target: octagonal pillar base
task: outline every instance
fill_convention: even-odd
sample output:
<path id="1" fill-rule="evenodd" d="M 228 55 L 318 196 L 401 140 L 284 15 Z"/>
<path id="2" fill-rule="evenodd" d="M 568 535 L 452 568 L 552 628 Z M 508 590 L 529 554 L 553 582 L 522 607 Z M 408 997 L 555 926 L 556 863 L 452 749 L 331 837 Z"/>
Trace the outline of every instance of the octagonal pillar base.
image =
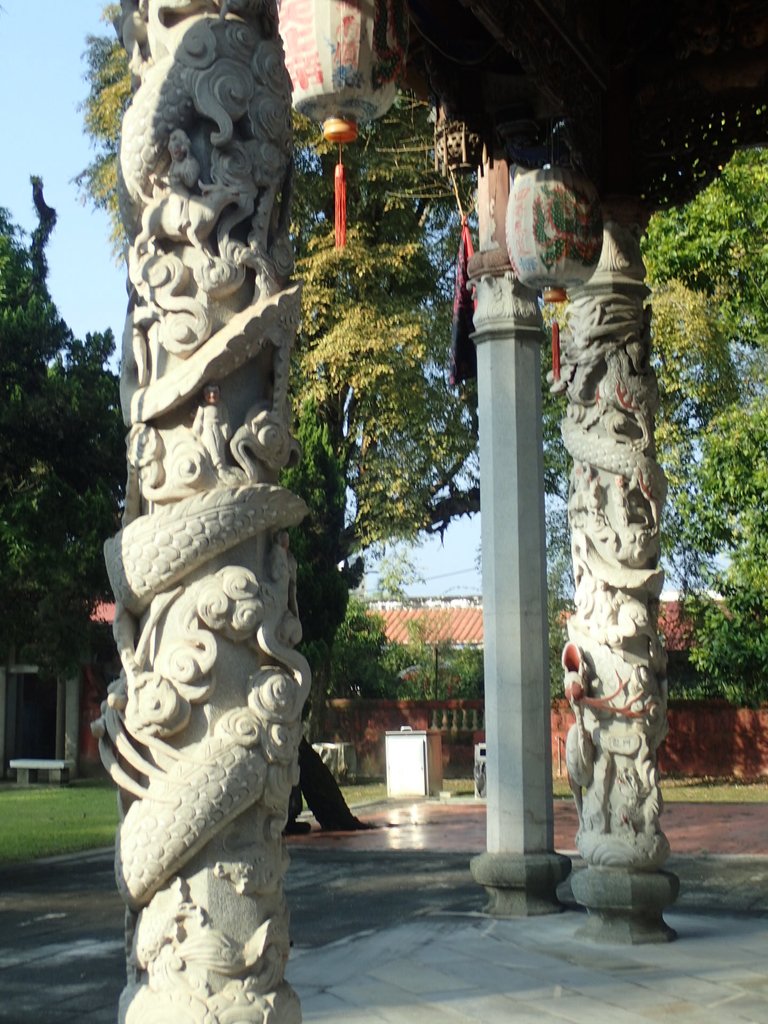
<path id="1" fill-rule="evenodd" d="M 559 912 L 564 909 L 556 894 L 557 886 L 569 875 L 571 863 L 568 857 L 555 853 L 543 853 L 521 854 L 506 852 L 495 853 L 487 852 L 473 858 L 470 863 L 470 870 L 476 882 L 485 888 L 489 899 L 485 912 L 496 917 L 526 917 Z"/>
<path id="2" fill-rule="evenodd" d="M 679 889 L 679 878 L 668 871 L 643 872 L 617 868 L 600 868 L 590 867 L 574 874 L 570 880 L 574 898 L 589 911 L 586 922 L 575 934 L 598 943 L 631 945 L 674 941 L 676 933 L 663 919 L 662 910 L 675 902 Z"/>

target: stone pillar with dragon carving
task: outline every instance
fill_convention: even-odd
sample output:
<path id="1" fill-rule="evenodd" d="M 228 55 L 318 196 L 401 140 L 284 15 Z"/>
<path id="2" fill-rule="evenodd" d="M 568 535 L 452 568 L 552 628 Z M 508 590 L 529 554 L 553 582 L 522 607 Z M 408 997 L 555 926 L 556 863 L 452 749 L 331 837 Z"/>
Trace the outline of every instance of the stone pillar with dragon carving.
<path id="1" fill-rule="evenodd" d="M 302 520 L 305 505 L 277 483 L 279 471 L 299 455 L 289 429 L 288 358 L 299 319 L 300 288 L 290 282 L 292 255 L 288 229 L 292 152 L 289 81 L 278 34 L 276 0 L 122 0 L 120 30 L 129 56 L 134 92 L 124 119 L 119 156 L 119 194 L 128 247 L 129 305 L 123 341 L 121 396 L 127 428 L 128 481 L 122 530 L 104 546 L 116 603 L 114 631 L 123 667 L 94 726 L 105 764 L 119 788 L 121 812 L 116 851 L 116 882 L 127 907 L 127 979 L 118 1010 L 123 1024 L 267 1024 L 299 1024 L 299 1001 L 282 976 L 290 945 L 282 879 L 287 860 L 282 841 L 290 789 L 296 781 L 301 710 L 309 683 L 309 667 L 293 647 L 300 637 L 293 561 L 285 531 Z"/>
<path id="2" fill-rule="evenodd" d="M 640 229 L 623 225 L 607 211 L 601 260 L 587 284 L 571 290 L 567 332 L 563 336 L 561 382 L 554 387 L 567 393 L 568 405 L 562 428 L 565 445 L 573 459 L 568 508 L 575 581 L 575 610 L 568 622 L 568 640 L 563 653 L 566 693 L 577 719 L 567 738 L 566 756 L 579 816 L 577 846 L 588 867 L 571 878 L 574 895 L 590 912 L 582 933 L 597 940 L 632 943 L 667 941 L 675 935 L 663 920 L 662 909 L 677 897 L 677 877 L 660 869 L 670 851 L 659 821 L 662 805 L 656 754 L 667 732 L 666 656 L 657 631 L 657 614 L 664 573 L 659 564 L 660 517 L 667 485 L 655 453 L 654 418 L 658 405 L 656 378 L 650 360 L 650 307 L 639 243 Z"/>

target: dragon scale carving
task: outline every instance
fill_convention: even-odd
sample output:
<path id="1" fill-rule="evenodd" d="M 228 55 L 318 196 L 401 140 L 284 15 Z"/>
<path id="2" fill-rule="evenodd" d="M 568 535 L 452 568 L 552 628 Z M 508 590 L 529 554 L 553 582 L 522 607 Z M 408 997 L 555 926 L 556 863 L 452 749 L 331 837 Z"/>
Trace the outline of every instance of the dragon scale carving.
<path id="1" fill-rule="evenodd" d="M 121 397 L 126 425 L 128 473 L 123 529 L 104 546 L 116 602 L 114 633 L 123 667 L 94 726 L 105 765 L 120 789 L 121 814 L 116 853 L 116 881 L 127 906 L 128 978 L 119 1006 L 120 1024 L 299 1024 L 299 1001 L 282 977 L 290 943 L 281 881 L 287 860 L 282 843 L 289 792 L 296 780 L 301 711 L 310 681 L 307 663 L 294 649 L 301 635 L 287 528 L 301 522 L 306 506 L 277 483 L 279 471 L 299 455 L 289 426 L 288 364 L 299 315 L 299 289 L 289 281 L 293 258 L 287 231 L 291 175 L 290 84 L 284 65 L 275 0 L 122 0 L 119 26 L 128 55 L 135 94 L 124 119 L 119 161 L 120 204 L 128 239 L 129 306 L 123 341 Z"/>
<path id="2" fill-rule="evenodd" d="M 665 861 L 670 848 L 658 822 L 662 808 L 656 753 L 666 734 L 666 656 L 655 626 L 664 574 L 659 567 L 659 521 L 667 484 L 654 452 L 654 417 L 658 404 L 655 375 L 650 363 L 650 314 L 637 233 L 608 220 L 600 263 L 589 282 L 572 291 L 562 357 L 562 380 L 554 387 L 567 392 L 568 406 L 562 429 L 565 444 L 574 461 L 568 505 L 575 581 L 575 612 L 568 621 L 569 640 L 563 652 L 566 694 L 577 718 L 567 738 L 567 763 L 579 814 L 578 849 L 590 867 L 624 867 L 631 871 L 654 871 Z"/>

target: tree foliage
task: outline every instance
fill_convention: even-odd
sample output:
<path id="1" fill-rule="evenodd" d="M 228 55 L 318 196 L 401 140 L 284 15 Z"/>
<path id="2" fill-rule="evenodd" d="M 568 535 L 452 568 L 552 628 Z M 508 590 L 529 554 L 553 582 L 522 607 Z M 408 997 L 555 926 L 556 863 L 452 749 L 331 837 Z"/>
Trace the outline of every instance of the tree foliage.
<path id="1" fill-rule="evenodd" d="M 658 433 L 662 459 L 671 483 L 669 530 L 682 558 L 678 575 L 691 595 L 686 605 L 696 622 L 696 640 L 690 659 L 699 672 L 700 695 L 722 695 L 733 701 L 748 703 L 767 698 L 768 644 L 765 640 L 765 617 L 768 606 L 768 564 L 765 538 L 768 467 L 768 417 L 765 404 L 765 354 L 768 343 L 768 207 L 764 199 L 768 175 L 768 153 L 761 149 L 738 151 L 717 180 L 686 206 L 653 218 L 645 242 L 645 257 L 654 283 L 655 342 L 663 397 Z"/>
<path id="2" fill-rule="evenodd" d="M 768 339 L 768 246 L 768 206 L 764 200 L 768 186 L 768 151 L 760 148 L 737 151 L 715 180 L 688 204 L 654 216 L 646 234 L 644 253 L 651 280 L 657 283 L 675 280 L 712 300 L 712 310 L 730 344 L 742 348 L 763 346 Z"/>
<path id="3" fill-rule="evenodd" d="M 90 334 L 82 341 L 75 339 L 55 307 L 47 288 L 45 247 L 55 223 L 55 212 L 45 205 L 40 179 L 32 179 L 39 223 L 29 243 L 4 210 L 0 210 L 0 610 L 2 657 L 25 657 L 60 672 L 74 665 L 84 652 L 93 602 L 109 593 L 101 548 L 105 538 L 116 529 L 124 466 L 123 434 L 116 376 L 106 367 L 113 350 L 112 333 Z"/>
<path id="4" fill-rule="evenodd" d="M 695 471 L 701 459 L 702 442 L 710 426 L 722 414 L 741 401 L 742 392 L 736 361 L 723 324 L 719 319 L 711 298 L 673 279 L 653 288 L 653 325 L 654 357 L 660 388 L 660 404 L 656 426 L 656 441 L 660 458 L 669 483 L 669 491 L 662 522 L 664 557 L 672 577 L 686 589 L 699 583 L 706 564 L 706 556 L 695 532 L 690 529 L 691 503 L 702 488 Z"/>
<path id="5" fill-rule="evenodd" d="M 433 624 L 412 623 L 408 643 L 388 643 L 383 617 L 358 598 L 351 596 L 344 620 L 335 637 L 332 654 L 332 669 L 329 696 L 345 698 L 424 699 L 480 699 L 483 695 L 483 650 L 477 647 L 456 647 L 438 638 Z"/>
<path id="6" fill-rule="evenodd" d="M 484 694 L 484 664 L 482 648 L 471 646 L 458 647 L 429 637 L 429 631 L 414 626 L 407 644 L 391 644 L 387 649 L 384 660 L 390 688 L 386 694 L 390 698 L 425 700 L 482 699 Z"/>
<path id="7" fill-rule="evenodd" d="M 108 212 L 112 223 L 112 238 L 116 252 L 122 251 L 123 231 L 118 212 L 117 193 L 117 150 L 121 120 L 130 98 L 131 84 L 126 55 L 115 34 L 111 36 L 87 36 L 85 58 L 87 66 L 86 76 L 89 92 L 82 105 L 85 130 L 96 150 L 92 161 L 76 178 L 79 187 L 95 206 Z M 102 21 L 113 23 L 120 13 L 120 4 L 107 4 L 102 14 Z"/>
<path id="8" fill-rule="evenodd" d="M 318 137 L 318 126 L 296 117 L 297 182 L 294 221 L 298 276 L 304 280 L 304 315 L 297 346 L 295 392 L 313 397 L 340 460 L 349 490 L 348 522 L 340 541 L 339 559 L 378 542 L 412 537 L 420 530 L 444 529 L 454 514 L 477 509 L 476 429 L 472 409 L 448 384 L 445 370 L 450 336 L 451 269 L 459 234 L 455 200 L 428 164 L 431 136 L 426 106 L 402 95 L 388 116 L 362 127 L 359 141 L 346 151 L 349 225 L 346 248 L 335 250 L 331 231 L 335 154 Z"/>
<path id="9" fill-rule="evenodd" d="M 691 659 L 710 688 L 734 701 L 752 703 L 768 699 L 768 418 L 762 399 L 743 407 L 735 407 L 716 419 L 704 440 L 698 479 L 699 490 L 691 509 L 691 519 L 705 551 L 713 560 L 707 581 L 718 591 L 718 601 L 701 593 L 693 604 L 698 626 Z"/>
<path id="10" fill-rule="evenodd" d="M 303 280 L 303 321 L 298 335 L 294 361 L 294 394 L 308 402 L 301 416 L 314 416 L 344 484 L 343 509 L 337 499 L 332 523 L 317 509 L 318 521 L 324 522 L 322 539 L 309 535 L 306 586 L 315 588 L 315 597 L 302 598 L 302 615 L 312 634 L 330 646 L 344 615 L 330 622 L 327 603 L 314 624 L 313 611 L 325 585 L 333 595 L 338 584 L 360 579 L 359 554 L 374 545 L 414 536 L 418 531 L 444 528 L 456 510 L 476 506 L 475 436 L 471 410 L 449 387 L 445 373 L 449 336 L 449 237 L 456 207 L 427 165 L 430 138 L 424 106 L 403 96 L 385 119 L 362 127 L 359 142 L 346 151 L 349 223 L 346 248 L 337 251 L 333 239 L 333 179 L 336 154 L 319 137 L 319 127 L 297 116 L 295 123 L 297 177 L 293 215 L 293 234 L 297 255 L 297 276 Z M 315 728 L 330 665 L 315 648 Z M 306 498 L 303 481 L 294 479 L 295 490 Z M 321 547 L 323 570 L 316 559 Z"/>
<path id="11" fill-rule="evenodd" d="M 335 636 L 332 653 L 329 695 L 342 698 L 378 698 L 392 696 L 392 675 L 386 665 L 387 643 L 383 617 L 370 611 L 366 603 L 353 595 L 349 601 L 345 616 Z"/>

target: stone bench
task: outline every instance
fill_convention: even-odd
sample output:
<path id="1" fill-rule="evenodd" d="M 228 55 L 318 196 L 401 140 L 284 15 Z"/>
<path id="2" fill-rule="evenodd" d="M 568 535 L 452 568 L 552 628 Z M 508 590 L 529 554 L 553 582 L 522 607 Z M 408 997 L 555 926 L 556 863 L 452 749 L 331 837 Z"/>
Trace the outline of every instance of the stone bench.
<path id="1" fill-rule="evenodd" d="M 16 770 L 16 780 L 19 785 L 28 785 L 32 782 L 38 781 L 38 772 L 46 772 L 48 781 L 66 785 L 69 781 L 69 773 L 74 764 L 70 761 L 55 759 L 29 758 L 31 759 L 10 759 L 9 764 L 10 768 Z"/>

